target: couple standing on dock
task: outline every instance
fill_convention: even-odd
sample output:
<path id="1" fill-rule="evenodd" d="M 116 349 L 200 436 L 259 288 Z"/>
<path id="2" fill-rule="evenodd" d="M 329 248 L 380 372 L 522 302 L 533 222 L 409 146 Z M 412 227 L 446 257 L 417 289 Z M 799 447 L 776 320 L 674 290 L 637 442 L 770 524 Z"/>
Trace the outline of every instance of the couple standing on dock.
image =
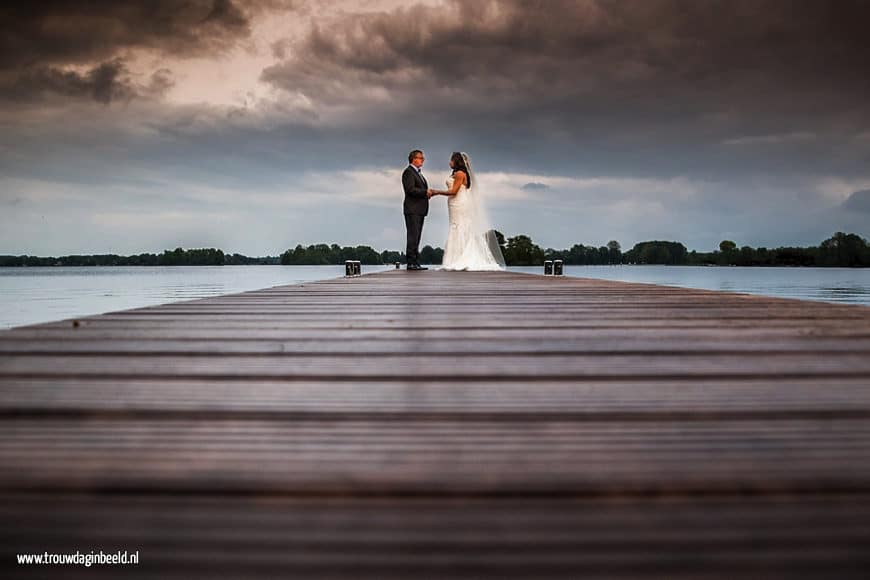
<path id="1" fill-rule="evenodd" d="M 431 188 L 421 170 L 425 160 L 423 151 L 416 149 L 409 153 L 409 165 L 401 175 L 405 195 L 403 206 L 407 235 L 406 258 L 408 270 L 427 270 L 419 262 L 419 246 L 424 219 L 429 209 L 429 198 L 440 195 L 447 196 L 449 227 L 441 270 L 505 270 L 505 262 L 494 231 L 490 225 L 479 192 L 469 156 L 463 152 L 453 152 L 449 161 L 451 171 L 446 180 L 447 190 L 436 190 Z"/>

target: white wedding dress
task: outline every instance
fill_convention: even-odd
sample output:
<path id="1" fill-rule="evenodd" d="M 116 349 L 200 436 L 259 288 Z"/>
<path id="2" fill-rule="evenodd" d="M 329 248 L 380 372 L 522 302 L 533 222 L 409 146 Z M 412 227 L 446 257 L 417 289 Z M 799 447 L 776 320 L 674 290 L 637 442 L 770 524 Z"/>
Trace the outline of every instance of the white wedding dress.
<path id="1" fill-rule="evenodd" d="M 441 270 L 505 270 L 505 262 L 494 232 L 489 226 L 482 203 L 475 188 L 476 180 L 470 167 L 470 161 L 465 157 L 466 163 L 471 175 L 471 189 L 464 184 L 460 187 L 456 195 L 448 196 L 449 231 L 445 246 Z M 451 191 L 454 181 L 454 175 L 449 175 L 446 181 L 447 187 Z"/>

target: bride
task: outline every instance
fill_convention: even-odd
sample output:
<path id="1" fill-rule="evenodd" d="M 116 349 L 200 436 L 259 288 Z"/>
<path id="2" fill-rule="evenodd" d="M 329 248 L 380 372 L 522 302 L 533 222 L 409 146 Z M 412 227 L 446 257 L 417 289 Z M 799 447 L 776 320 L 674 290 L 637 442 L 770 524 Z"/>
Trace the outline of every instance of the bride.
<path id="1" fill-rule="evenodd" d="M 452 171 L 446 180 L 447 190 L 432 190 L 431 196 L 442 195 L 448 196 L 449 229 L 444 251 L 442 270 L 505 270 L 505 262 L 494 231 L 490 225 L 479 193 L 469 157 L 465 152 L 453 152 L 449 162 Z"/>

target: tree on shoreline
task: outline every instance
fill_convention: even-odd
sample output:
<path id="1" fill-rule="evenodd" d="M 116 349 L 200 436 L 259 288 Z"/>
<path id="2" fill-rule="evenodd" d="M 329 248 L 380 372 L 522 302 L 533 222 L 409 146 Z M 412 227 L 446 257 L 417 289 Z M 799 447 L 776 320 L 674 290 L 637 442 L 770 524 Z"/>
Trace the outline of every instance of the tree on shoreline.
<path id="1" fill-rule="evenodd" d="M 383 263 L 382 255 L 369 246 L 343 247 L 336 244 L 329 245 L 325 244 L 315 244 L 304 247 L 300 243 L 294 249 L 285 251 L 280 257 L 280 265 L 321 265 L 342 264 L 347 260 L 359 260 L 362 264 L 375 265 Z"/>

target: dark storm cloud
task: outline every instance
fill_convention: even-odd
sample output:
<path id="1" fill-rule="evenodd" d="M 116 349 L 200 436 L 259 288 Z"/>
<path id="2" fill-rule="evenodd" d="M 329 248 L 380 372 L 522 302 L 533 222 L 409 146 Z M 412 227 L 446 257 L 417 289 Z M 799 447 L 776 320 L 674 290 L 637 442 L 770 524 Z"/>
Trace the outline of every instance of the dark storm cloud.
<path id="1" fill-rule="evenodd" d="M 85 99 L 104 104 L 119 101 L 125 102 L 138 97 L 159 98 L 175 84 L 170 70 L 166 68 L 159 69 L 150 74 L 144 83 L 134 79 L 122 58 L 115 58 L 95 65 L 82 72 L 63 69 L 48 65 L 36 65 L 18 70 L 12 73 L 0 73 L 0 102 L 35 104 L 50 98 L 59 99 Z"/>
<path id="2" fill-rule="evenodd" d="M 63 97 L 88 98 L 104 103 L 136 96 L 158 95 L 171 85 L 171 74 L 164 69 L 147 84 L 141 87 L 129 79 L 122 53 L 130 49 L 150 49 L 164 56 L 199 56 L 219 54 L 250 34 L 251 18 L 265 8 L 288 4 L 273 0 L 262 2 L 234 2 L 230 0 L 142 0 L 134 2 L 122 2 L 114 0 L 94 0 L 86 3 L 61 1 L 4 3 L 0 8 L 0 21 L 5 22 L 0 37 L 0 98 L 10 101 L 31 101 L 51 94 Z M 64 68 L 76 65 L 88 67 L 86 72 Z"/>
<path id="3" fill-rule="evenodd" d="M 33 101 L 48 95 L 56 95 L 61 97 L 88 98 L 104 104 L 119 100 L 126 101 L 136 96 L 160 96 L 174 84 L 169 69 L 161 69 L 152 73 L 147 84 L 140 84 L 132 80 L 122 59 L 117 58 L 99 64 L 83 73 L 42 65 L 29 67 L 19 72 L 12 83 L 3 94 L 4 98 L 15 101 Z"/>
<path id="4" fill-rule="evenodd" d="M 856 172 L 862 152 L 841 142 L 869 126 L 870 76 L 864 74 L 864 57 L 870 48 L 863 26 L 870 16 L 870 3 L 847 0 L 841 2 L 648 0 L 632 2 L 550 0 L 546 2 L 455 0 L 442 7 L 410 6 L 393 11 L 318 21 L 304 38 L 279 43 L 274 52 L 287 58 L 262 72 L 262 80 L 327 108 L 351 107 L 366 112 L 373 123 L 401 123 L 412 118 L 417 129 L 437 138 L 447 127 L 455 140 L 517 166 L 555 170 L 573 164 L 581 170 L 621 171 L 619 166 L 648 174 L 679 174 L 688 166 L 702 173 L 765 172 L 822 165 L 825 172 Z M 779 135 L 811 135 L 808 139 L 787 140 L 759 156 L 758 146 L 775 144 Z M 768 143 L 752 141 L 766 135 Z"/>
<path id="5" fill-rule="evenodd" d="M 78 63 L 111 58 L 121 48 L 150 47 L 177 54 L 204 54 L 230 46 L 237 38 L 249 33 L 249 19 L 239 6 L 228 0 L 144 0 L 136 2 L 123 2 L 112 0 L 96 0 L 85 3 L 61 1 L 5 3 L 0 10 L 0 17 L 7 24 L 0 38 L 0 67 L 5 69 L 49 63 Z"/>
<path id="6" fill-rule="evenodd" d="M 759 72 L 769 81 L 788 82 L 792 88 L 804 83 L 834 82 L 840 87 L 868 88 L 868 76 L 861 74 L 870 44 L 864 25 L 870 16 L 870 2 L 847 0 L 834 3 L 773 0 L 762 2 L 742 0 L 703 1 L 673 0 L 616 1 L 600 0 L 548 0 L 542 3 L 514 0 L 453 0 L 445 7 L 412 6 L 385 13 L 357 15 L 313 27 L 307 37 L 293 46 L 293 58 L 264 72 L 264 79 L 290 90 L 309 90 L 310 96 L 322 99 L 355 98 L 351 95 L 334 93 L 337 81 L 347 86 L 377 83 L 387 88 L 448 87 L 461 92 L 471 87 L 502 99 L 533 95 L 546 97 L 587 94 L 604 88 L 632 90 L 664 81 L 721 88 L 721 80 L 737 74 L 748 81 Z M 338 79 L 323 75 L 324 71 L 343 73 Z"/>

